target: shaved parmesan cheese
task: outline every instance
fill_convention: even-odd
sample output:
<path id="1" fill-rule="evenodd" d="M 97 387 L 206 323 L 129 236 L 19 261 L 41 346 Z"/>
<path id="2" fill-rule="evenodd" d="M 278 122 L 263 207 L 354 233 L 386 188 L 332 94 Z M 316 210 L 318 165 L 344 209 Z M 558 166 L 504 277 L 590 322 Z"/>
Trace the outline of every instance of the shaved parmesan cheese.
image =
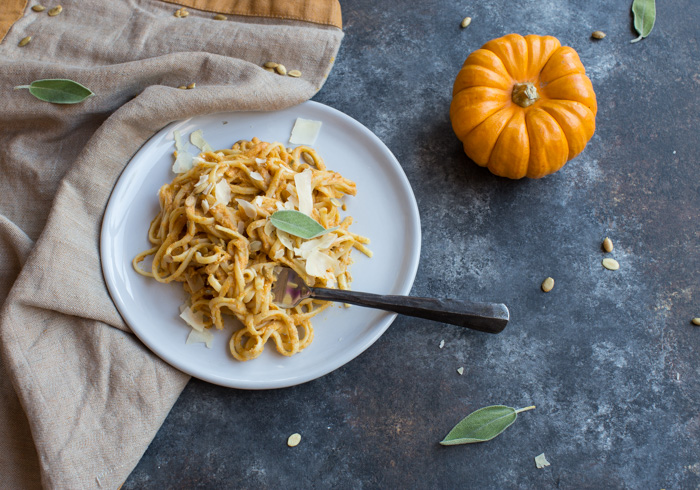
<path id="1" fill-rule="evenodd" d="M 328 255 L 318 250 L 314 250 L 307 256 L 305 271 L 309 276 L 318 277 L 325 277 L 328 270 L 333 268 L 337 261 Z"/>
<path id="2" fill-rule="evenodd" d="M 319 251 L 329 249 L 337 237 L 337 235 L 333 233 L 327 233 L 321 237 L 303 242 L 299 248 L 295 248 L 295 253 L 303 258 L 308 260 L 308 256 L 314 251 Z"/>
<path id="3" fill-rule="evenodd" d="M 245 233 L 246 229 L 245 223 L 242 221 L 238 221 L 237 224 L 237 229 L 238 233 L 242 235 Z"/>
<path id="4" fill-rule="evenodd" d="M 216 184 L 215 188 L 215 192 L 216 202 L 224 205 L 228 205 L 230 201 L 232 196 L 230 187 L 228 183 L 224 178 Z"/>
<path id="5" fill-rule="evenodd" d="M 208 162 L 204 159 L 198 156 L 195 156 L 193 159 L 193 163 L 196 164 L 206 163 Z"/>
<path id="6" fill-rule="evenodd" d="M 172 168 L 173 173 L 183 173 L 189 171 L 193 166 L 193 156 L 187 152 L 185 144 L 182 140 L 180 132 L 176 129 L 173 133 L 173 137 L 175 141 L 175 147 L 177 152 L 177 156 Z"/>
<path id="7" fill-rule="evenodd" d="M 262 206 L 263 202 L 263 200 L 262 196 L 257 196 L 253 201 L 256 206 Z"/>
<path id="8" fill-rule="evenodd" d="M 204 212 L 206 213 L 209 211 L 210 207 L 209 203 L 207 199 L 202 199 L 201 204 L 201 206 Z"/>
<path id="9" fill-rule="evenodd" d="M 266 163 L 267 160 L 262 158 L 255 158 L 255 162 L 258 164 L 261 164 Z"/>
<path id="10" fill-rule="evenodd" d="M 205 343 L 207 348 L 211 349 L 213 341 L 213 333 L 207 329 L 200 332 L 194 329 L 192 329 L 188 337 L 185 344 L 200 343 Z"/>
<path id="11" fill-rule="evenodd" d="M 247 217 L 252 219 L 257 216 L 257 210 L 254 205 L 240 198 L 237 198 L 236 201 L 243 210 Z"/>
<path id="12" fill-rule="evenodd" d="M 281 230 L 276 230 L 277 236 L 284 247 L 290 250 L 293 250 L 293 243 L 291 238 L 289 234 Z"/>
<path id="13" fill-rule="evenodd" d="M 299 211 L 309 216 L 310 216 L 313 209 L 312 182 L 312 170 L 307 168 L 302 172 L 295 175 L 294 177 L 299 203 Z"/>
<path id="14" fill-rule="evenodd" d="M 535 463 L 537 468 L 540 469 L 550 465 L 550 464 L 547 460 L 544 453 L 541 454 L 535 457 Z"/>
<path id="15" fill-rule="evenodd" d="M 185 173 L 193 168 L 193 159 L 192 155 L 188 153 L 183 151 L 184 152 L 178 152 L 175 162 L 173 163 L 172 170 L 175 173 Z"/>
<path id="16" fill-rule="evenodd" d="M 198 291 L 204 286 L 203 280 L 200 275 L 196 274 L 196 275 L 191 274 L 186 276 L 186 280 L 193 294 Z"/>
<path id="17" fill-rule="evenodd" d="M 190 134 L 190 142 L 204 152 L 207 151 L 213 151 L 213 148 L 209 144 L 203 137 L 203 132 L 200 128 L 200 130 L 195 131 Z"/>
<path id="18" fill-rule="evenodd" d="M 289 141 L 290 143 L 300 145 L 313 145 L 318 137 L 322 123 L 321 121 L 317 121 L 300 118 L 297 118 L 293 127 Z"/>
<path id="19" fill-rule="evenodd" d="M 205 174 L 201 176 L 200 177 L 198 181 L 195 185 L 194 189 L 193 189 L 195 193 L 199 193 L 204 192 L 208 184 L 208 180 L 209 176 L 208 174 Z"/>
<path id="20" fill-rule="evenodd" d="M 342 207 L 343 202 L 336 198 L 331 198 L 330 200 L 332 204 L 336 206 L 337 207 Z"/>
<path id="21" fill-rule="evenodd" d="M 278 201 L 275 203 L 277 210 L 284 210 L 285 208 L 284 204 L 282 202 Z"/>
<path id="22" fill-rule="evenodd" d="M 262 181 L 264 180 L 262 176 L 259 172 L 253 171 L 254 172 L 250 172 L 250 177 L 255 180 Z"/>
<path id="23" fill-rule="evenodd" d="M 201 311 L 195 312 L 192 311 L 191 307 L 187 307 L 181 312 L 180 316 L 186 323 L 194 329 L 200 331 L 204 331 L 205 327 L 203 320 L 204 315 Z"/>
<path id="24" fill-rule="evenodd" d="M 284 208 L 288 210 L 294 210 L 298 208 L 298 199 L 294 196 L 290 196 L 284 205 Z"/>
<path id="25" fill-rule="evenodd" d="M 276 260 L 278 260 L 284 256 L 285 250 L 286 249 L 282 248 L 275 253 L 273 258 Z"/>
<path id="26" fill-rule="evenodd" d="M 179 306 L 179 309 L 180 313 L 181 313 L 190 306 L 190 302 L 191 301 L 187 300 Z"/>
<path id="27" fill-rule="evenodd" d="M 254 241 L 249 244 L 249 248 L 252 252 L 256 252 L 260 250 L 262 246 L 262 242 L 257 240 L 255 241 Z"/>
<path id="28" fill-rule="evenodd" d="M 265 225 L 263 229 L 264 232 L 267 236 L 272 237 L 275 228 L 271 221 L 268 220 Z"/>

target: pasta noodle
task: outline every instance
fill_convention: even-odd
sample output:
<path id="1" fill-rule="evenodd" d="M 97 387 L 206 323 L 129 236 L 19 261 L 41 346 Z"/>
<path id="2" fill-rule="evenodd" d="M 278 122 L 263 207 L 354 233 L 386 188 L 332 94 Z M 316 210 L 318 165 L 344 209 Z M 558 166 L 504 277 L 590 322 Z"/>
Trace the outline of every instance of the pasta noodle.
<path id="1" fill-rule="evenodd" d="M 233 334 L 228 347 L 234 359 L 242 361 L 258 357 L 271 339 L 279 353 L 289 357 L 307 347 L 315 337 L 310 319 L 327 307 L 329 303 L 308 298 L 292 309 L 282 309 L 272 303 L 271 287 L 274 281 L 274 268 L 281 265 L 293 268 L 309 285 L 347 289 L 352 279 L 348 269 L 353 248 L 372 256 L 366 245 L 370 240 L 349 231 L 352 217 L 341 218 L 339 208 L 344 206 L 339 199 L 346 195 L 356 195 L 355 183 L 328 169 L 315 150 L 304 145 L 288 150 L 281 143 L 267 143 L 254 138 L 250 141 L 239 141 L 229 149 L 203 152 L 194 159 L 194 166 L 180 174 L 159 190 L 160 211 L 151 224 L 147 235 L 152 247 L 135 256 L 132 263 L 135 270 L 162 283 L 181 282 L 190 300 L 181 308 L 183 319 L 197 331 L 206 332 L 212 327 L 223 329 L 223 314 L 232 314 L 243 326 Z M 276 210 L 297 209 L 308 214 L 325 228 L 339 226 L 337 230 L 312 240 L 305 240 L 276 229 L 268 219 Z M 148 257 L 153 257 L 150 271 L 138 266 Z"/>

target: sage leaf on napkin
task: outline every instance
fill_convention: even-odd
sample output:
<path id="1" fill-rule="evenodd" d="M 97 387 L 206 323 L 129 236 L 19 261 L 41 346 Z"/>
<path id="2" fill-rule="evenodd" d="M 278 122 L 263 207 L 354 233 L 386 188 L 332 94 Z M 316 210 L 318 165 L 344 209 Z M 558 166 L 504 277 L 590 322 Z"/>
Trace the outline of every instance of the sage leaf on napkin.
<path id="1" fill-rule="evenodd" d="M 632 10 L 634 18 L 634 27 L 639 35 L 639 37 L 631 41 L 631 43 L 636 43 L 649 35 L 654 27 L 656 13 L 655 6 L 655 0 L 634 0 L 632 6 Z"/>
<path id="2" fill-rule="evenodd" d="M 28 89 L 33 96 L 43 101 L 58 104 L 73 104 L 81 102 L 94 94 L 91 90 L 79 83 L 68 79 L 45 79 L 32 82 L 30 85 L 23 85 L 14 87 L 15 90 L 20 89 Z"/>
<path id="3" fill-rule="evenodd" d="M 276 212 L 271 215 L 270 220 L 273 226 L 280 230 L 304 239 L 310 239 L 318 237 L 337 229 L 337 227 L 326 229 L 320 224 L 312 218 L 305 214 L 295 210 L 282 210 Z"/>
<path id="4" fill-rule="evenodd" d="M 519 409 L 501 405 L 495 405 L 482 408 L 473 412 L 459 422 L 447 435 L 440 443 L 442 445 L 452 445 L 467 444 L 487 441 L 493 439 L 515 422 L 518 413 L 525 411 L 534 409 L 535 405 Z"/>

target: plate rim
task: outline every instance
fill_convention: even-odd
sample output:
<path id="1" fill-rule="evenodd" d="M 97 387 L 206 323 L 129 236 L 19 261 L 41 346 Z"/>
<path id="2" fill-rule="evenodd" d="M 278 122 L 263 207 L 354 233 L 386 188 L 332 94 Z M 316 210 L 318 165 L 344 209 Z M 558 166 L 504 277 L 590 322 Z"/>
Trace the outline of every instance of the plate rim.
<path id="1" fill-rule="evenodd" d="M 102 218 L 99 239 L 99 254 L 101 269 L 110 298 L 130 332 L 152 353 L 175 369 L 197 379 L 228 388 L 251 390 L 279 389 L 300 385 L 329 374 L 350 362 L 366 351 L 382 336 L 395 320 L 397 314 L 386 312 L 385 316 L 375 321 L 371 333 L 352 349 L 346 349 L 350 354 L 336 356 L 335 361 L 305 375 L 298 375 L 275 382 L 257 382 L 234 380 L 217 374 L 194 372 L 181 364 L 173 353 L 150 341 L 142 336 L 129 320 L 131 316 L 126 304 L 122 304 L 120 292 L 116 284 L 114 271 L 108 267 L 107 260 L 111 247 L 110 241 L 104 239 L 112 215 L 118 207 L 115 199 L 131 172 L 135 172 L 132 162 L 137 159 L 142 152 L 147 152 L 149 143 L 159 135 L 176 126 L 201 117 L 215 117 L 219 114 L 269 113 L 285 111 L 306 106 L 316 111 L 325 112 L 345 120 L 372 141 L 388 158 L 400 185 L 410 205 L 408 220 L 411 238 L 415 245 L 415 253 L 407 256 L 408 262 L 404 267 L 408 279 L 400 285 L 397 294 L 408 295 L 413 286 L 417 273 L 421 254 L 422 236 L 419 210 L 415 195 L 401 164 L 385 143 L 373 132 L 357 120 L 341 111 L 322 103 L 310 100 L 278 111 L 227 111 L 199 114 L 191 117 L 170 122 L 151 135 L 132 156 L 121 171 L 112 188 Z"/>

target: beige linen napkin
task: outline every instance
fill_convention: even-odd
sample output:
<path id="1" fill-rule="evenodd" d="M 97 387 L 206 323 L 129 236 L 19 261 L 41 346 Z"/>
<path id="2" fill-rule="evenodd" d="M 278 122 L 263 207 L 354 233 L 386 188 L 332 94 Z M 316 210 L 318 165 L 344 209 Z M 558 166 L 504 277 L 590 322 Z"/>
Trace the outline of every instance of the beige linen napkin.
<path id="1" fill-rule="evenodd" d="M 130 158 L 148 138 L 169 122 L 205 113 L 238 110 L 276 110 L 306 101 L 321 87 L 330 69 L 342 38 L 338 0 L 186 0 L 169 3 L 152 0 L 61 0 L 62 12 L 56 16 L 30 10 L 35 1 L 3 0 L 0 4 L 0 137 L 0 361 L 0 488 L 117 488 L 134 468 L 189 378 L 158 359 L 131 334 L 110 299 L 102 275 L 98 249 L 101 219 L 112 188 Z M 63 106 L 40 101 L 16 87 L 42 78 L 70 78 L 90 88 L 97 94 L 80 104 Z M 302 72 L 300 79 L 271 73 L 261 67 L 267 61 L 275 61 Z M 175 17 L 174 12 L 185 4 L 188 17 Z M 176 88 L 194 82 L 197 87 L 188 91 Z M 32 41 L 21 48 L 17 43 L 28 35 Z M 43 0 L 48 9 L 58 4 L 57 0 Z M 226 14 L 227 20 L 214 20 L 215 12 Z"/>

